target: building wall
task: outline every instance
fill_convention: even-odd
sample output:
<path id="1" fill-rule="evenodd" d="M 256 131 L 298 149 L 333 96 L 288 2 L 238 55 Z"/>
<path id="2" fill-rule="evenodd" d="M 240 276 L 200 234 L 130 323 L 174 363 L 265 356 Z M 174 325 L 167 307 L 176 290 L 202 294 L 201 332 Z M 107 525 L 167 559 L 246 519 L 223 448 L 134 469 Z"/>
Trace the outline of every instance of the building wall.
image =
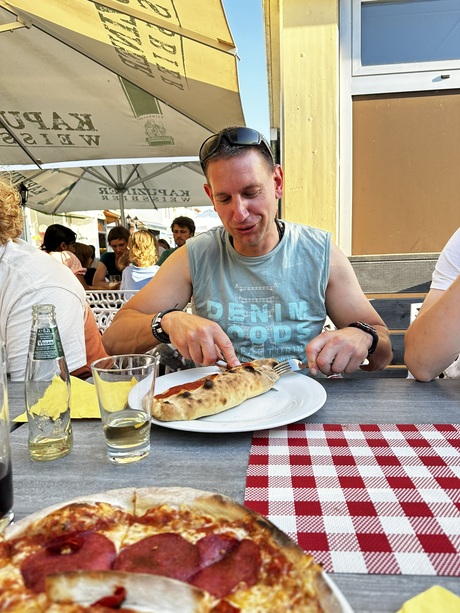
<path id="1" fill-rule="evenodd" d="M 269 79 L 272 127 L 280 129 L 281 161 L 285 175 L 285 187 L 281 205 L 281 216 L 288 220 L 311 225 L 332 231 L 335 239 L 337 224 L 338 173 L 337 168 L 338 76 L 338 0 L 263 0 L 267 39 L 267 56 L 269 60 Z"/>

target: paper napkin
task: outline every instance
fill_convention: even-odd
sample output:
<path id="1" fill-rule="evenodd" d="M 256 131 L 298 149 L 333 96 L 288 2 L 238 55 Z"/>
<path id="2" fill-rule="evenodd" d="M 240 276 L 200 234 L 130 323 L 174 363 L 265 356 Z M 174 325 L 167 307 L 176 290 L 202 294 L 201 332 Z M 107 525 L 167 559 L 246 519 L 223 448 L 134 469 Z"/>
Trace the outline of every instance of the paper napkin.
<path id="1" fill-rule="evenodd" d="M 458 613 L 460 610 L 460 598 L 448 590 L 440 586 L 434 586 L 407 601 L 397 613 L 433 613 L 437 612 L 441 613 Z"/>
<path id="2" fill-rule="evenodd" d="M 100 418 L 100 413 L 95 386 L 92 384 L 75 377 L 71 376 L 71 397 L 70 401 L 71 409 L 71 419 L 90 418 Z M 15 422 L 27 422 L 27 414 L 24 412 L 13 420 Z"/>

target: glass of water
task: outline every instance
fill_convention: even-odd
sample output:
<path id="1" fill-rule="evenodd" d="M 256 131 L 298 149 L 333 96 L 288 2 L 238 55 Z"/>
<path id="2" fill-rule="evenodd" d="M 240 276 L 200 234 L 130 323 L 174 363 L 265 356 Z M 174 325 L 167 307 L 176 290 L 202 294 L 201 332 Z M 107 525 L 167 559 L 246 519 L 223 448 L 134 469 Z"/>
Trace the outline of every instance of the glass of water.
<path id="1" fill-rule="evenodd" d="M 150 450 L 151 407 L 154 394 L 156 371 L 157 357 L 151 355 L 137 354 L 124 354 L 98 360 L 92 364 L 92 372 L 97 394 L 109 460 L 119 464 L 137 461 L 147 456 Z"/>

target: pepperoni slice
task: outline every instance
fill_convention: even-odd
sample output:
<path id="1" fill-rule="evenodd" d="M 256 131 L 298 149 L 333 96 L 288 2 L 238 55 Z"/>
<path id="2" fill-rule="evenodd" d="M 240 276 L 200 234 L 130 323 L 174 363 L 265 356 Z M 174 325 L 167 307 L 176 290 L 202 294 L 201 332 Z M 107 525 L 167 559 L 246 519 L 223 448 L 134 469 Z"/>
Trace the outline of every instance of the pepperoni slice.
<path id="1" fill-rule="evenodd" d="M 200 569 L 200 556 L 198 548 L 178 534 L 172 533 L 161 533 L 143 539 L 127 547 L 121 551 L 114 565 L 114 569 L 123 571 L 155 574 L 186 581 Z"/>
<path id="2" fill-rule="evenodd" d="M 249 588 L 256 583 L 261 562 L 261 555 L 259 547 L 251 541 L 244 539 L 230 553 L 217 562 L 201 570 L 193 576 L 189 583 L 207 591 L 218 598 L 223 598 L 228 595 L 238 586 L 240 582 L 245 582 Z"/>
<path id="3" fill-rule="evenodd" d="M 92 604 L 92 606 L 101 606 L 114 609 L 119 609 L 126 598 L 126 591 L 125 587 L 121 586 L 117 586 L 114 590 L 113 594 L 103 597 Z"/>
<path id="4" fill-rule="evenodd" d="M 45 579 L 47 575 L 59 572 L 82 570 L 110 570 L 116 558 L 116 550 L 114 544 L 102 534 L 89 531 L 82 531 L 60 536 L 44 544 L 42 550 L 26 558 L 21 566 L 21 572 L 26 586 L 37 593 L 45 590 Z"/>
<path id="5" fill-rule="evenodd" d="M 200 555 L 200 568 L 204 568 L 220 560 L 237 546 L 239 542 L 236 538 L 223 534 L 218 534 L 210 533 L 198 541 L 196 545 L 197 545 Z"/>

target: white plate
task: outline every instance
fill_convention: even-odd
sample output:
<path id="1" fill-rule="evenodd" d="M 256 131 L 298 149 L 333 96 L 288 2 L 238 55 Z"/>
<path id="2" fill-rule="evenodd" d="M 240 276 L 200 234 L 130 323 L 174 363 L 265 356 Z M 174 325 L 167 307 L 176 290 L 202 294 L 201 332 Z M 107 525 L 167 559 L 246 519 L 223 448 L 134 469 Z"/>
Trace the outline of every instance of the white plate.
<path id="1" fill-rule="evenodd" d="M 214 415 L 188 421 L 177 421 L 165 422 L 152 418 L 152 423 L 164 427 L 172 429 L 206 433 L 223 433 L 253 431 L 276 427 L 295 422 L 311 415 L 316 412 L 324 405 L 327 396 L 324 388 L 316 380 L 298 373 L 291 373 L 282 376 L 276 383 L 274 388 L 261 395 L 246 401 L 236 407 Z M 161 393 L 173 386 L 194 381 L 211 373 L 219 372 L 219 368 L 212 366 L 179 371 L 159 377 L 156 382 L 155 389 L 155 394 Z M 149 377 L 133 388 L 131 394 L 143 394 L 147 391 L 149 384 Z"/>
<path id="2" fill-rule="evenodd" d="M 329 575 L 323 572 L 323 576 L 325 580 L 328 584 L 334 594 L 342 609 L 342 613 L 354 613 L 354 612 L 350 605 L 341 591 L 336 585 Z"/>

